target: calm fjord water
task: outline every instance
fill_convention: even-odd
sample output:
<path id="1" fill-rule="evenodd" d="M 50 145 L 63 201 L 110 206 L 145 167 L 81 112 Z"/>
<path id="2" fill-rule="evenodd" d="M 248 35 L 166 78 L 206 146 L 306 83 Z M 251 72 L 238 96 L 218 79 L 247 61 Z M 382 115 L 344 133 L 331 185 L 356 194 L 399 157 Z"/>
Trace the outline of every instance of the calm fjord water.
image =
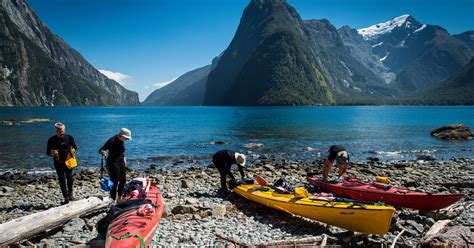
<path id="1" fill-rule="evenodd" d="M 172 164 L 175 157 L 194 158 L 204 165 L 210 162 L 210 155 L 217 150 L 227 148 L 259 154 L 283 153 L 284 156 L 296 159 L 316 159 L 324 155 L 331 144 L 339 144 L 348 148 L 353 161 L 365 161 L 367 157 L 374 156 L 384 160 L 414 159 L 420 154 L 428 154 L 440 159 L 448 159 L 452 157 L 473 157 L 474 141 L 446 141 L 436 139 L 430 136 L 430 131 L 445 124 L 462 123 L 474 128 L 474 106 L 418 107 L 394 106 L 335 106 L 333 107 L 56 107 L 52 108 L 24 107 L 0 108 L 0 120 L 10 119 L 25 120 L 31 117 L 50 118 L 50 122 L 28 123 L 12 126 L 0 126 L 0 170 L 16 168 L 52 168 L 51 158 L 45 155 L 47 139 L 54 134 L 53 124 L 58 121 L 65 123 L 67 133 L 73 135 L 78 145 L 78 161 L 81 166 L 99 166 L 100 160 L 98 150 L 107 139 L 118 132 L 121 127 L 126 127 L 132 130 L 133 140 L 126 143 L 126 154 L 132 166 L 149 165 L 153 161 L 157 164 Z M 242 147 L 249 143 L 263 143 L 263 147 L 250 149 Z M 229 142 L 223 145 L 212 144 L 213 140 Z M 316 150 L 304 153 L 303 148 L 309 146 Z"/>

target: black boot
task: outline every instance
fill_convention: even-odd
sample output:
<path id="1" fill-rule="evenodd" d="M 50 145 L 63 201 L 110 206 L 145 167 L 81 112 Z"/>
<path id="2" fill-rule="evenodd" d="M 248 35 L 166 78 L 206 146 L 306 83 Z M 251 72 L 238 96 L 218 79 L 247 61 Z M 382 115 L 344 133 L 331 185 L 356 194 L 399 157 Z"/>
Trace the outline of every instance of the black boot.
<path id="1" fill-rule="evenodd" d="M 75 199 L 72 192 L 71 192 L 69 193 L 68 194 L 68 198 L 67 196 L 68 200 L 69 201 L 75 201 Z"/>
<path id="2" fill-rule="evenodd" d="M 225 197 L 231 192 L 226 188 L 222 188 L 217 191 L 217 195 L 221 197 Z"/>

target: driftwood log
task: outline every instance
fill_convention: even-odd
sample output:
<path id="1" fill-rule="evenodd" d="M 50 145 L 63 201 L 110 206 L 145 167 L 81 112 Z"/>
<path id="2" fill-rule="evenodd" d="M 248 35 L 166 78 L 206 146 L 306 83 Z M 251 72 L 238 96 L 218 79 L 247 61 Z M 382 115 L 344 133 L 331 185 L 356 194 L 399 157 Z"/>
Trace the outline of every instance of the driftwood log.
<path id="1" fill-rule="evenodd" d="M 262 243 L 253 244 L 249 244 L 237 241 L 233 239 L 222 234 L 217 234 L 217 237 L 221 239 L 229 242 L 233 244 L 237 247 L 254 248 L 258 248 L 281 247 L 293 247 L 309 245 L 314 246 L 320 246 L 323 240 L 324 239 L 328 237 L 324 236 L 324 238 L 320 236 L 300 239 L 290 240 L 286 240 L 274 241 Z M 324 240 L 325 244 L 326 240 Z"/>
<path id="2" fill-rule="evenodd" d="M 16 242 L 31 238 L 37 235 L 60 226 L 72 219 L 81 216 L 86 215 L 107 207 L 111 201 L 108 197 L 103 199 L 96 197 L 90 197 L 90 198 L 74 201 L 68 204 L 50 209 L 40 212 L 18 218 L 2 224 L 0 226 L 0 247 L 4 247 Z"/>

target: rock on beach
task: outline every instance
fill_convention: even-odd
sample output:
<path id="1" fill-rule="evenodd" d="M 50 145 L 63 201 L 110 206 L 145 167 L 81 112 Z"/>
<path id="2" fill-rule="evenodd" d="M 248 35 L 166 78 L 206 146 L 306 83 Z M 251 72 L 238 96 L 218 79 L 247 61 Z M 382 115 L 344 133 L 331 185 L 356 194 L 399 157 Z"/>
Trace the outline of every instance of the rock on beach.
<path id="1" fill-rule="evenodd" d="M 165 202 L 165 211 L 152 244 L 166 247 L 171 245 L 212 246 L 225 247 L 232 244 L 229 240 L 249 244 L 255 244 L 281 240 L 295 240 L 311 238 L 326 239 L 327 245 L 355 246 L 389 246 L 402 230 L 406 230 L 396 242 L 398 247 L 444 244 L 464 244 L 460 241 L 469 234 L 472 238 L 474 207 L 473 187 L 465 187 L 465 182 L 470 182 L 473 177 L 474 159 L 457 158 L 447 161 L 429 160 L 419 164 L 415 161 L 382 162 L 374 160 L 369 163 L 351 163 L 347 177 L 359 177 L 363 180 L 371 179 L 376 175 L 389 177 L 394 186 L 401 187 L 408 185 L 418 190 L 441 193 L 466 193 L 465 198 L 449 208 L 433 213 L 422 213 L 408 209 L 399 209 L 393 219 L 393 225 L 386 235 L 362 235 L 315 221 L 281 212 L 250 201 L 232 193 L 226 196 L 218 195 L 219 181 L 219 174 L 215 168 L 208 166 L 171 169 L 159 168 L 147 175 L 160 186 Z M 32 175 L 20 173 L 0 173 L 0 180 L 7 183 L 0 188 L 0 219 L 2 223 L 22 216 L 60 205 L 62 198 L 54 173 Z M 90 216 L 73 219 L 59 229 L 20 244 L 25 246 L 31 243 L 39 247 L 84 246 L 100 243 L 94 226 L 106 213 L 102 212 Z M 246 173 L 250 178 L 258 174 L 263 175 L 271 182 L 282 177 L 293 185 L 302 184 L 308 171 L 321 175 L 323 161 L 301 161 L 281 157 L 273 159 L 269 159 L 260 165 L 249 163 Z M 107 195 L 98 186 L 96 180 L 99 171 L 84 168 L 75 172 L 75 196 L 79 199 L 94 195 Z M 437 222 L 449 220 L 454 224 L 435 233 L 429 231 Z M 140 175 L 144 171 L 133 171 L 128 174 L 129 178 Z M 258 157 L 275 158 L 268 154 L 259 154 Z M 337 174 L 333 169 L 331 176 Z M 457 231 L 448 231 L 455 227 Z M 238 171 L 233 173 L 238 177 Z M 429 238 L 423 238 L 429 233 Z"/>

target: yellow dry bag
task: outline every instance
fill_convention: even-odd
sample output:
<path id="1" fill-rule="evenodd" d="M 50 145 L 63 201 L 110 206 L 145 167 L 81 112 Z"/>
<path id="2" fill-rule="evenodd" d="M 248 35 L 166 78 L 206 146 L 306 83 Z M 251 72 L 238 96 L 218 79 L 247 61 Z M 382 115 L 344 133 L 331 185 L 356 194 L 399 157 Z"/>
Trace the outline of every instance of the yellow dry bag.
<path id="1" fill-rule="evenodd" d="M 378 182 L 386 184 L 390 184 L 391 181 L 386 177 L 376 177 L 376 182 Z"/>
<path id="2" fill-rule="evenodd" d="M 75 155 L 71 150 L 68 154 L 67 158 L 66 159 L 65 164 L 68 169 L 72 169 L 76 167 L 77 165 L 77 163 Z"/>

